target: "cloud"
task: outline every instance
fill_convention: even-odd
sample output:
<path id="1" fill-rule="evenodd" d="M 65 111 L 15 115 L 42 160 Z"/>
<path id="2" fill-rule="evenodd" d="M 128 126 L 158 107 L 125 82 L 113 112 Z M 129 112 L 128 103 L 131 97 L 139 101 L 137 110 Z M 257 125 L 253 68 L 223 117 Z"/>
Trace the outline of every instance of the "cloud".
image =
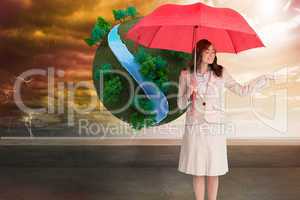
<path id="1" fill-rule="evenodd" d="M 0 86 L 12 84 L 14 77 L 22 73 L 27 70 L 35 68 L 46 69 L 49 67 L 54 67 L 65 71 L 64 81 L 73 80 L 91 80 L 92 66 L 95 53 L 97 47 L 88 47 L 82 39 L 88 37 L 93 26 L 98 16 L 102 16 L 109 21 L 113 21 L 113 17 L 112 10 L 125 8 L 130 5 L 135 5 L 140 13 L 146 13 L 152 10 L 154 6 L 158 5 L 157 1 L 151 0 L 146 2 L 130 0 L 126 1 L 112 0 L 108 1 L 98 0 L 86 0 L 82 1 L 64 0 L 2 0 L 0 3 L 0 38 L 1 42 L 0 49 L 0 57 L 2 70 L 0 74 Z M 48 85 L 42 84 L 45 80 L 39 81 L 35 79 L 37 88 L 46 87 Z"/>
<path id="2" fill-rule="evenodd" d="M 118 9 L 125 8 L 130 5 L 135 5 L 140 12 L 145 12 L 151 10 L 151 5 L 157 4 L 155 0 L 147 1 L 147 4 L 141 1 L 123 1 L 113 0 L 109 1 L 95 0 L 76 1 L 68 0 L 47 0 L 43 1 L 37 0 L 2 0 L 0 3 L 0 38 L 1 42 L 0 53 L 0 59 L 3 67 L 15 72 L 20 71 L 34 65 L 40 65 L 45 62 L 39 63 L 32 58 L 40 57 L 45 54 L 50 54 L 57 59 L 59 57 L 64 56 L 68 51 L 72 52 L 76 51 L 87 55 L 92 60 L 90 54 L 95 52 L 95 48 L 88 47 L 82 39 L 89 36 L 92 27 L 99 15 L 108 20 L 113 20 L 112 9 Z M 58 61 L 55 66 L 61 66 Z M 84 60 L 85 64 L 90 64 Z M 64 52 L 63 56 L 60 52 Z"/>

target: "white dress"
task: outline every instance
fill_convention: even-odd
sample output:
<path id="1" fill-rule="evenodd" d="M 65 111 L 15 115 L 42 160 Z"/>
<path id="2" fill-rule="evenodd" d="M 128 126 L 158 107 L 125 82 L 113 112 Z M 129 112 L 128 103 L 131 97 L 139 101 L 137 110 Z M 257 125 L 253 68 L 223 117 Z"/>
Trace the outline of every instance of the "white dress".
<path id="1" fill-rule="evenodd" d="M 227 155 L 227 140 L 226 133 L 222 132 L 222 127 L 213 123 L 208 123 L 200 114 L 192 119 L 192 123 L 186 122 L 180 150 L 178 170 L 186 174 L 204 176 L 217 176 L 226 174 L 229 171 Z M 236 94 L 242 96 L 247 96 L 268 86 L 268 77 L 264 75 L 255 78 L 244 84 L 241 84 L 234 79 L 225 67 L 223 70 L 223 75 L 224 87 Z M 187 87 L 186 78 L 186 70 L 181 73 L 179 80 L 178 103 L 179 108 L 183 109 L 191 103 L 189 96 L 185 91 Z M 197 74 L 197 78 L 198 94 L 203 94 L 206 88 L 206 84 L 210 73 L 206 73 L 203 75 Z M 196 98 L 196 105 L 201 105 L 199 98 Z M 190 115 L 189 111 L 186 115 Z"/>
<path id="2" fill-rule="evenodd" d="M 214 129 L 208 127 L 212 125 L 208 123 L 202 118 L 198 118 L 197 123 L 185 126 L 185 131 L 183 135 L 181 147 L 180 151 L 179 162 L 178 170 L 184 173 L 194 175 L 199 175 L 214 176 L 223 175 L 228 172 L 227 147 L 226 140 L 226 136 L 223 134 L 215 134 L 210 130 Z M 206 88 L 206 84 L 208 80 L 208 72 L 202 75 L 197 73 L 198 93 L 204 94 Z"/>

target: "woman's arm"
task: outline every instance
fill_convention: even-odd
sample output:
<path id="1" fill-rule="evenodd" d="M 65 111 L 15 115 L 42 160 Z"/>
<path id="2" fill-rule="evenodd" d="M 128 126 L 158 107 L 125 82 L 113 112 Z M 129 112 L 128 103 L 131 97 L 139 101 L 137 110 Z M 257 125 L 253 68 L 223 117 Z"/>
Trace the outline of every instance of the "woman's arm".
<path id="1" fill-rule="evenodd" d="M 191 101 L 190 97 L 192 92 L 189 85 L 188 84 L 187 76 L 189 72 L 187 70 L 183 70 L 180 72 L 179 81 L 178 90 L 177 103 L 178 107 L 180 110 L 184 110 L 191 102 Z"/>
<path id="2" fill-rule="evenodd" d="M 267 74 L 261 75 L 251 80 L 244 84 L 243 85 L 236 81 L 227 70 L 224 66 L 223 70 L 223 74 L 225 86 L 227 88 L 234 93 L 240 96 L 248 96 L 256 92 L 261 90 L 267 86 L 269 82 L 269 80 L 274 80 L 274 76 L 270 74 Z"/>

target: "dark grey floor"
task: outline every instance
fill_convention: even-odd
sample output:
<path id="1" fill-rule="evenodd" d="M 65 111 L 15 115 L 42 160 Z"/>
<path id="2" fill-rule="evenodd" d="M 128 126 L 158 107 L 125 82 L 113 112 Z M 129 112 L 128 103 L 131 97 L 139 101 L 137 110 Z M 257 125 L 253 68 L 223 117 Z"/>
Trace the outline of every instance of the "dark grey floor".
<path id="1" fill-rule="evenodd" d="M 99 146 L 0 146 L 0 200 L 61 200 L 65 199 L 80 200 L 154 200 L 185 200 L 194 199 L 192 187 L 192 177 L 177 171 L 178 146 L 125 146 L 119 147 L 113 146 L 107 147 Z M 290 147 L 284 146 L 232 146 L 228 148 L 230 168 L 229 173 L 220 177 L 219 193 L 218 200 L 300 200 L 300 184 L 299 147 L 295 146 Z"/>
<path id="2" fill-rule="evenodd" d="M 179 173 L 175 168 L 162 167 L 140 168 L 120 168 L 116 167 L 110 168 L 44 168 L 1 168 L 0 195 L 1 200 L 59 200 L 69 199 L 76 200 L 100 200 L 104 199 L 113 200 L 182 200 L 194 199 L 192 188 L 191 176 Z M 300 168 L 232 168 L 228 174 L 220 177 L 219 188 L 219 200 L 300 200 Z"/>

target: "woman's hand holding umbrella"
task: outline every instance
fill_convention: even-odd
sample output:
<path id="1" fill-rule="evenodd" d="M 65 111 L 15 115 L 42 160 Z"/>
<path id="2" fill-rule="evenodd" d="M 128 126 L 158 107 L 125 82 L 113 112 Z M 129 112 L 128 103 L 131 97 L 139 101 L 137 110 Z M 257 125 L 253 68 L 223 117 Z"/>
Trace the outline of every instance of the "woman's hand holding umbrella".
<path id="1" fill-rule="evenodd" d="M 193 104 L 194 102 L 194 101 L 198 92 L 197 86 L 197 82 L 195 78 L 192 78 L 191 80 L 191 84 L 189 86 L 189 96 L 192 101 Z"/>

